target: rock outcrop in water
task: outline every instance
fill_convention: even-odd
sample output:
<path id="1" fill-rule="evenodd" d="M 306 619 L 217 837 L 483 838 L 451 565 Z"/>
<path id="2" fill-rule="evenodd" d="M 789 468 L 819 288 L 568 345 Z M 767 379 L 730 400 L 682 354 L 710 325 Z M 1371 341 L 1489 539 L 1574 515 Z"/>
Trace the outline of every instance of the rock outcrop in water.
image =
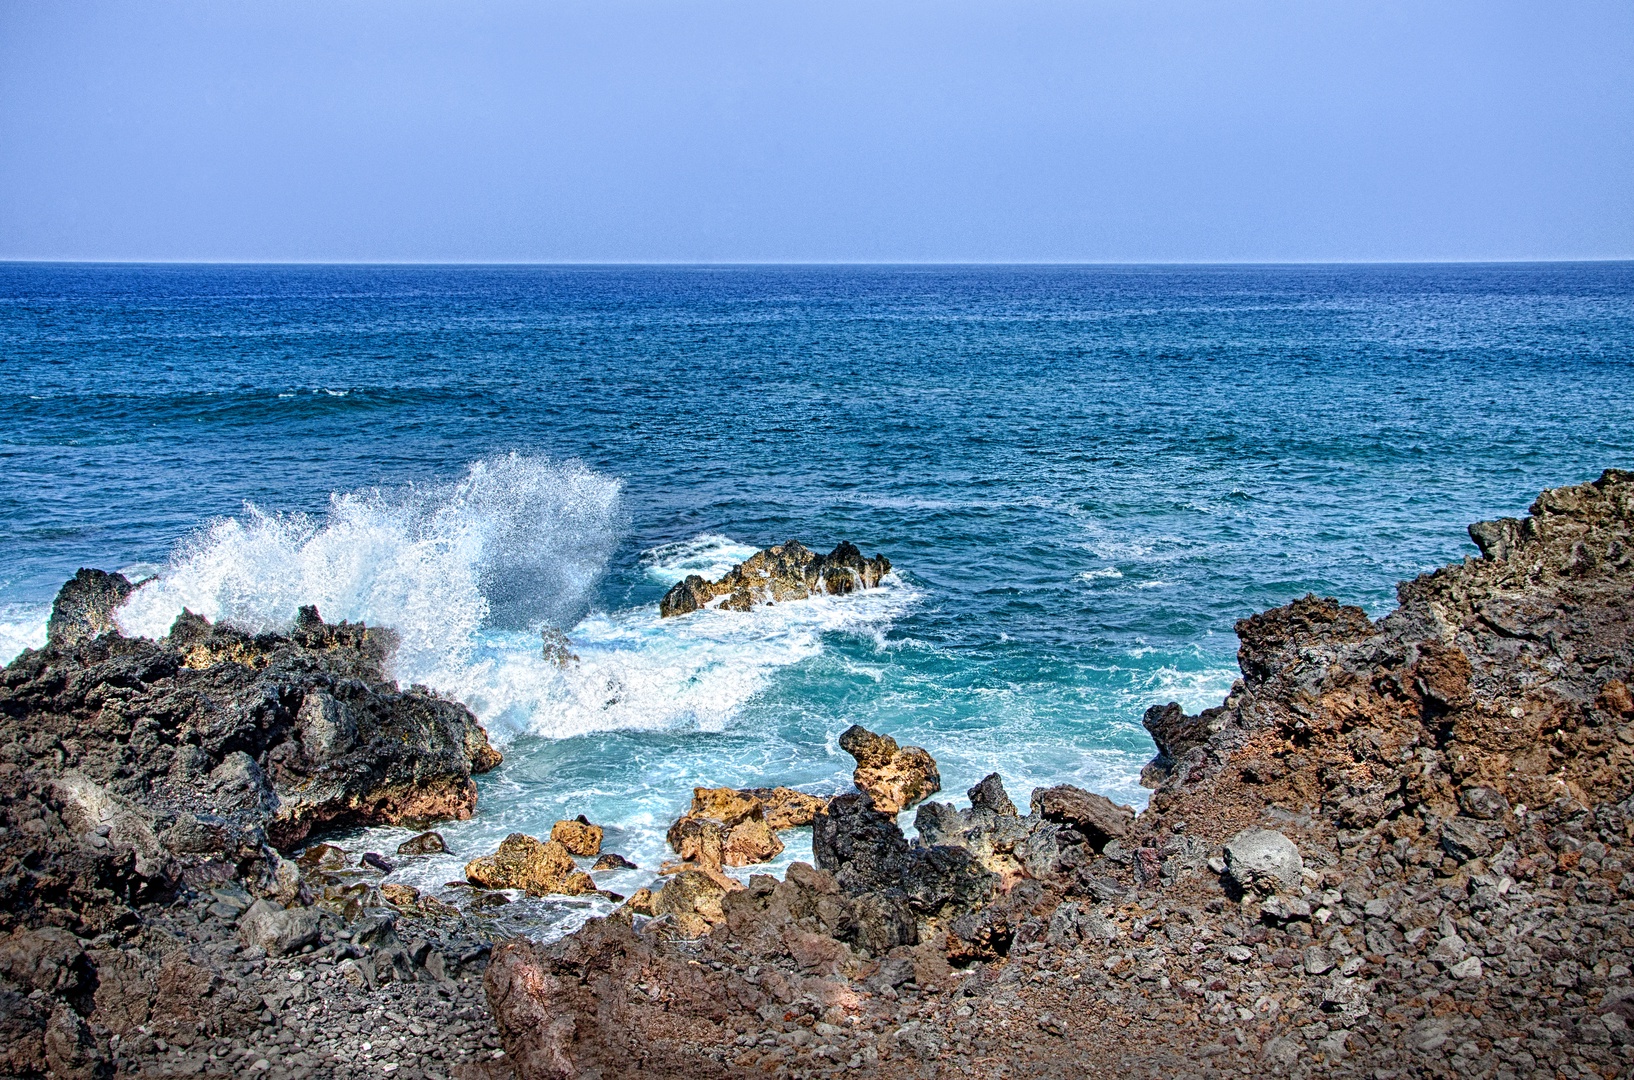
<path id="1" fill-rule="evenodd" d="M 826 556 L 811 551 L 794 540 L 758 552 L 713 583 L 698 575 L 690 575 L 672 587 L 659 602 L 661 618 L 689 613 L 712 604 L 720 598 L 719 606 L 728 610 L 747 611 L 757 605 L 803 599 L 820 594 L 842 595 L 877 587 L 891 568 L 885 556 L 864 557 L 855 545 L 844 541 Z"/>
<path id="2" fill-rule="evenodd" d="M 490 1004 L 518 1077 L 846 1075 L 891 1077 L 1116 1075 L 1435 1076 L 1625 1075 L 1634 1033 L 1634 674 L 1634 475 L 1611 471 L 1595 483 L 1543 493 L 1528 519 L 1472 527 L 1484 555 L 1401 585 L 1399 609 L 1377 622 L 1332 600 L 1307 598 L 1239 622 L 1241 679 L 1221 707 L 1190 717 L 1174 705 L 1147 714 L 1161 753 L 1145 775 L 1158 789 L 1140 817 L 1072 787 L 1040 788 L 1023 818 L 994 777 L 972 789 L 970 811 L 930 802 L 919 809 L 919 843 L 910 844 L 865 793 L 837 798 L 816 818 L 813 846 L 820 864 L 718 895 L 719 913 L 699 940 L 680 943 L 675 919 L 639 923 L 626 911 L 547 947 L 519 940 L 498 947 L 486 976 Z"/>
<path id="3" fill-rule="evenodd" d="M 876 810 L 893 815 L 920 802 L 940 789 L 940 776 L 933 757 L 921 747 L 900 747 L 892 737 L 872 733 L 858 725 L 853 725 L 839 736 L 839 746 L 857 760 L 853 778 L 858 788 L 869 795 Z"/>

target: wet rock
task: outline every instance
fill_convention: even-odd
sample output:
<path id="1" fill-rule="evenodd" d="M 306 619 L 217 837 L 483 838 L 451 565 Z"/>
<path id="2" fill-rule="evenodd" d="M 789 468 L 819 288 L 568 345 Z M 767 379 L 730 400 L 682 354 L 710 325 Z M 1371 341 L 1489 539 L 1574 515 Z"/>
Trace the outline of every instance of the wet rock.
<path id="1" fill-rule="evenodd" d="M 308 872 L 318 871 L 331 872 L 348 868 L 351 864 L 351 855 L 340 847 L 325 843 L 318 843 L 307 848 L 294 860 L 301 869 Z"/>
<path id="2" fill-rule="evenodd" d="M 1225 846 L 1226 873 L 1244 892 L 1273 892 L 1297 887 L 1300 883 L 1303 863 L 1297 846 L 1283 834 L 1272 830 L 1249 829 L 1236 834 Z"/>
<path id="3" fill-rule="evenodd" d="M 1034 790 L 1030 799 L 1032 812 L 1041 818 L 1070 826 L 1086 838 L 1094 851 L 1102 850 L 1109 842 L 1127 837 L 1135 816 L 1131 808 L 1116 804 L 1105 797 L 1068 784 Z"/>
<path id="4" fill-rule="evenodd" d="M 382 900 L 391 905 L 400 909 L 411 909 L 416 907 L 420 899 L 419 891 L 414 887 L 400 883 L 384 883 L 379 888 L 379 893 Z"/>
<path id="5" fill-rule="evenodd" d="M 397 854 L 401 856 L 416 856 L 445 853 L 449 850 L 442 835 L 435 831 L 429 831 L 420 834 L 400 844 L 397 849 Z"/>
<path id="6" fill-rule="evenodd" d="M 874 808 L 883 813 L 895 814 L 922 801 L 940 789 L 940 777 L 934 759 L 920 747 L 900 747 L 892 737 L 872 733 L 858 725 L 854 725 L 841 734 L 838 745 L 858 761 L 852 777 L 857 786 L 871 797 Z"/>
<path id="7" fill-rule="evenodd" d="M 578 661 L 579 657 L 572 650 L 571 642 L 565 633 L 557 628 L 546 627 L 541 630 L 542 646 L 541 654 L 543 659 L 559 667 L 565 667 Z"/>
<path id="8" fill-rule="evenodd" d="M 128 597 L 135 587 L 123 575 L 82 567 L 59 591 L 53 602 L 47 625 L 48 646 L 62 649 L 72 649 L 104 633 L 117 631 L 112 614 Z"/>
<path id="9" fill-rule="evenodd" d="M 785 787 L 743 789 L 739 793 L 760 803 L 768 828 L 777 831 L 811 825 L 816 813 L 826 805 L 828 799 Z"/>
<path id="10" fill-rule="evenodd" d="M 580 816 L 573 820 L 557 821 L 552 827 L 550 839 L 564 846 L 573 856 L 590 857 L 599 854 L 603 838 L 603 831 L 601 827 L 590 823 L 584 816 Z"/>
<path id="11" fill-rule="evenodd" d="M 782 852 L 783 844 L 769 828 L 760 801 L 730 788 L 695 788 L 691 812 L 674 822 L 667 834 L 667 840 L 682 859 L 709 870 L 718 870 L 724 866 L 743 866 L 768 861 Z"/>
<path id="12" fill-rule="evenodd" d="M 384 874 L 391 874 L 396 868 L 395 864 L 376 852 L 365 852 L 360 861 L 361 865 L 370 867 L 379 871 Z"/>
<path id="13" fill-rule="evenodd" d="M 850 542 L 843 542 L 826 556 L 819 555 L 792 540 L 758 552 L 713 583 L 695 574 L 676 584 L 659 602 L 660 617 L 670 617 L 695 611 L 721 598 L 720 606 L 729 610 L 746 611 L 759 604 L 785 602 L 822 594 L 844 595 L 858 590 L 877 587 L 891 566 L 883 556 L 865 558 Z"/>
<path id="14" fill-rule="evenodd" d="M 491 889 L 515 888 L 534 896 L 554 894 L 581 894 L 595 891 L 595 887 L 588 875 L 580 871 L 565 847 L 556 841 L 542 842 L 525 834 L 513 833 L 504 840 L 495 854 L 474 859 L 465 866 L 466 877 L 472 884 Z"/>
<path id="15" fill-rule="evenodd" d="M 602 855 L 592 867 L 592 872 L 600 872 L 622 870 L 634 870 L 639 868 L 636 864 L 619 854 L 610 852 Z"/>
<path id="16" fill-rule="evenodd" d="M 287 910 L 280 904 L 265 899 L 256 901 L 240 918 L 237 927 L 238 936 L 247 945 L 264 949 L 269 956 L 285 956 L 315 942 L 319 939 L 320 927 L 318 913 L 306 908 Z"/>

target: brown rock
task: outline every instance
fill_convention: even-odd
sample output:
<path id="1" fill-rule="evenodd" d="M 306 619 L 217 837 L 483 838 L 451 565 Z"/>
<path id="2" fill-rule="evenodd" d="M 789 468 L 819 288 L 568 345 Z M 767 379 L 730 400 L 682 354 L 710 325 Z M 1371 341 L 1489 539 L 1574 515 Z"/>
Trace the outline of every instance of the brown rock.
<path id="1" fill-rule="evenodd" d="M 710 875 L 694 870 L 683 870 L 668 881 L 652 901 L 653 915 L 672 915 L 687 936 L 695 936 L 726 919 L 721 904 L 729 890 Z"/>
<path id="2" fill-rule="evenodd" d="M 1109 841 L 1127 836 L 1135 818 L 1132 808 L 1116 804 L 1105 797 L 1068 784 L 1049 788 L 1036 789 L 1031 795 L 1031 807 L 1034 813 L 1048 820 L 1069 825 L 1085 836 L 1096 850 L 1103 848 Z"/>
<path id="3" fill-rule="evenodd" d="M 760 801 L 731 788 L 695 788 L 691 812 L 673 823 L 667 835 L 670 845 L 683 860 L 706 869 L 718 870 L 721 866 L 743 866 L 770 860 L 782 852 L 784 846 L 767 824 Z"/>
<path id="4" fill-rule="evenodd" d="M 416 906 L 419 899 L 419 892 L 414 887 L 398 883 L 388 883 L 380 886 L 379 891 L 381 897 L 386 903 L 399 908 L 412 908 Z"/>
<path id="5" fill-rule="evenodd" d="M 768 827 L 775 831 L 811 825 L 816 813 L 828 803 L 827 798 L 812 795 L 785 787 L 745 789 L 740 794 L 760 802 Z"/>
<path id="6" fill-rule="evenodd" d="M 579 873 L 571 855 L 563 845 L 555 841 L 543 842 L 524 834 L 516 833 L 507 837 L 494 855 L 476 858 L 465 866 L 466 877 L 471 883 L 487 888 L 516 888 L 535 896 L 569 891 L 568 884 L 570 876 Z M 582 882 L 570 891 L 583 892 Z"/>
<path id="7" fill-rule="evenodd" d="M 592 867 L 592 872 L 599 872 L 619 870 L 632 870 L 640 868 L 636 864 L 619 854 L 610 852 L 602 855 Z"/>
<path id="8" fill-rule="evenodd" d="M 448 849 L 445 841 L 439 832 L 429 831 L 418 835 L 400 844 L 397 850 L 398 855 L 409 856 L 446 853 Z"/>
<path id="9" fill-rule="evenodd" d="M 934 759 L 920 747 L 901 747 L 891 737 L 870 732 L 858 725 L 853 725 L 840 736 L 839 745 L 859 762 L 853 776 L 856 786 L 869 794 L 876 809 L 883 813 L 894 814 L 921 801 L 940 790 L 940 777 Z"/>
<path id="10" fill-rule="evenodd" d="M 804 599 L 816 594 L 844 595 L 860 589 L 877 587 L 891 565 L 882 555 L 867 559 L 850 542 L 843 542 L 826 556 L 820 556 L 793 540 L 758 552 L 713 583 L 695 574 L 676 584 L 659 602 L 661 618 L 693 612 L 724 596 L 720 606 L 730 610 L 746 611 L 758 604 Z"/>
<path id="11" fill-rule="evenodd" d="M 590 857 L 599 854 L 603 837 L 602 827 L 590 823 L 581 815 L 577 819 L 557 821 L 553 826 L 551 832 L 551 840 L 559 843 L 575 856 Z"/>

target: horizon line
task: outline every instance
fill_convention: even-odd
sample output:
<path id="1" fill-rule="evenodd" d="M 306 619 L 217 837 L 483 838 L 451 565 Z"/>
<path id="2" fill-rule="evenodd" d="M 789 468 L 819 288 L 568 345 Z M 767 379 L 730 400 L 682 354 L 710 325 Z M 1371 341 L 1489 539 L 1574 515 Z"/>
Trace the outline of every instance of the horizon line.
<path id="1" fill-rule="evenodd" d="M 1570 258 L 1438 259 L 1361 259 L 1084 261 L 1074 260 L 555 260 L 436 260 L 182 259 L 0 258 L 0 266 L 97 266 L 120 267 L 208 266 L 229 267 L 517 267 L 635 268 L 639 267 L 718 268 L 762 267 L 767 268 L 882 268 L 899 267 L 948 268 L 1059 267 L 1063 268 L 1318 267 L 1607 265 L 1634 262 L 1634 256 Z"/>

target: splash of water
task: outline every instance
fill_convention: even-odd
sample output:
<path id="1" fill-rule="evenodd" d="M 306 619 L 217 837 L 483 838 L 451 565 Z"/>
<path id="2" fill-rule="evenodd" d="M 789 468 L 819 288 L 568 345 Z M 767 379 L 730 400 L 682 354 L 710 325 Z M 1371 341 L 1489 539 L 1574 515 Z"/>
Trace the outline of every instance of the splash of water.
<path id="1" fill-rule="evenodd" d="M 315 604 L 325 618 L 392 627 L 402 639 L 392 667 L 397 678 L 439 686 L 451 684 L 472 660 L 481 631 L 567 621 L 583 613 L 622 527 L 621 483 L 574 462 L 558 463 L 512 454 L 473 463 L 457 483 L 333 495 L 326 516 L 270 513 L 249 505 L 242 516 L 217 520 L 183 542 L 157 579 L 135 592 L 115 617 L 123 633 L 162 637 L 183 608 L 252 631 L 286 629 L 301 604 Z"/>

